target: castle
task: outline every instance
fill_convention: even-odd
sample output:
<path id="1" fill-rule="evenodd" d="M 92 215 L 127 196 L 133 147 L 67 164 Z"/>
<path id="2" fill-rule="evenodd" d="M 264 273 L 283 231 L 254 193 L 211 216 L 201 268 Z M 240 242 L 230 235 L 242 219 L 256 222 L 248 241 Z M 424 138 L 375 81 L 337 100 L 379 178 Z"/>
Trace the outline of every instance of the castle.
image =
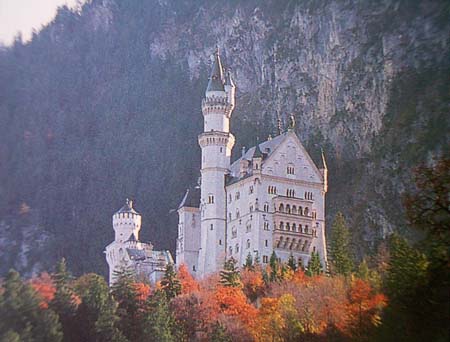
<path id="1" fill-rule="evenodd" d="M 141 227 L 141 215 L 133 208 L 133 204 L 131 200 L 127 199 L 125 205 L 114 214 L 112 220 L 115 233 L 115 240 L 107 246 L 105 250 L 106 258 L 109 268 L 109 282 L 111 285 L 114 281 L 114 272 L 124 267 L 132 269 L 136 275 L 143 277 L 153 283 L 159 280 L 163 276 L 168 263 L 173 263 L 172 257 L 169 251 L 155 251 L 150 243 L 146 243 L 139 241 L 139 234 Z"/>
<path id="2" fill-rule="evenodd" d="M 235 138 L 230 132 L 230 120 L 235 104 L 235 87 L 229 71 L 225 76 L 218 49 L 214 55 L 212 69 L 205 95 L 201 105 L 204 121 L 204 131 L 197 137 L 201 150 L 201 184 L 187 190 L 178 209 L 179 218 L 176 257 L 177 265 L 186 264 L 193 275 L 201 277 L 220 270 L 227 258 L 233 258 L 242 266 L 249 256 L 254 260 L 267 264 L 273 251 L 284 263 L 292 255 L 296 261 L 306 266 L 313 252 L 318 253 L 323 267 L 327 262 L 325 231 L 325 195 L 327 191 L 327 166 L 322 152 L 322 165 L 316 166 L 294 132 L 295 123 L 292 119 L 288 130 L 249 149 L 242 151 L 242 156 L 231 164 L 230 160 Z"/>

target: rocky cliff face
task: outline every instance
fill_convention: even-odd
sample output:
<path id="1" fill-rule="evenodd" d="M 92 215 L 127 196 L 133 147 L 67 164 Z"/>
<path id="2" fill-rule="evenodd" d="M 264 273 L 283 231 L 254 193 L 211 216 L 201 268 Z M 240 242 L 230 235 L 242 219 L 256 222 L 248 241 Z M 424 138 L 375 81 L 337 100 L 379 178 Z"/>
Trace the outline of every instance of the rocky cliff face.
<path id="1" fill-rule="evenodd" d="M 28 44 L 18 44 L 0 54 L 0 69 L 9 71 L 0 76 L 0 85 L 6 89 L 0 114 L 10 124 L 0 140 L 6 167 L 1 165 L 3 190 L 6 195 L 0 202 L 0 215 L 7 215 L 24 201 L 37 211 L 38 221 L 55 247 L 70 241 L 67 250 L 51 247 L 53 259 L 64 255 L 75 262 L 77 272 L 104 269 L 102 249 L 112 237 L 109 214 L 128 196 L 135 197 L 144 218 L 143 234 L 146 238 L 145 221 L 150 227 L 147 237 L 158 247 L 175 249 L 176 219 L 168 214 L 177 204 L 189 182 L 195 182 L 199 166 L 199 151 L 195 137 L 201 130 L 200 100 L 207 83 L 210 55 L 218 43 L 237 83 L 237 106 L 232 119 L 232 130 L 237 137 L 235 152 L 274 132 L 276 120 L 294 113 L 297 124 L 297 132 L 314 159 L 324 147 L 330 169 L 328 203 L 329 222 L 340 209 L 350 221 L 358 254 L 366 253 L 381 239 L 404 224 L 401 202 L 401 194 L 410 187 L 411 168 L 418 163 L 449 152 L 448 130 L 450 51 L 450 7 L 443 1 L 359 1 L 355 0 L 253 1 L 138 1 L 128 4 L 112 0 L 96 0 L 87 3 L 78 13 L 61 8 L 56 19 Z M 89 260 L 78 257 L 77 249 L 81 244 L 88 249 Z M 59 208 L 53 220 L 47 215 Z"/>

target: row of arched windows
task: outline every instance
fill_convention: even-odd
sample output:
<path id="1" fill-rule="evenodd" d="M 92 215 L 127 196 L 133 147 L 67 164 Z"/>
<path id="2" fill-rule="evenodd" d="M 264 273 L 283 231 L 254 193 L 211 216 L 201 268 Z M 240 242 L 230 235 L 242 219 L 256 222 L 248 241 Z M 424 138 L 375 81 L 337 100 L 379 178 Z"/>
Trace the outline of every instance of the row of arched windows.
<path id="1" fill-rule="evenodd" d="M 281 221 L 278 226 L 279 230 L 282 230 L 296 232 L 307 234 L 313 233 L 312 232 L 308 226 L 308 225 L 303 226 L 302 224 L 291 223 L 287 222 L 285 223 L 282 221 Z"/>
<path id="2" fill-rule="evenodd" d="M 310 212 L 308 207 L 303 208 L 302 206 L 297 207 L 296 205 L 292 205 L 292 208 L 288 203 L 285 207 L 283 203 L 281 203 L 278 208 L 278 211 L 284 213 L 297 215 L 304 216 L 309 216 Z"/>

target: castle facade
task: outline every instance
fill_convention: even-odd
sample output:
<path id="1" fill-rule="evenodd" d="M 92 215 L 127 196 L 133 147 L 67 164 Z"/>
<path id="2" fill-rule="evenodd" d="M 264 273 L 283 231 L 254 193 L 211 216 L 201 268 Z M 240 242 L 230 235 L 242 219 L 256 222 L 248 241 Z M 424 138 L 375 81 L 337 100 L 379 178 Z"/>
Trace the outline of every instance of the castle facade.
<path id="1" fill-rule="evenodd" d="M 201 150 L 201 183 L 187 190 L 178 209 L 179 218 L 176 257 L 177 265 L 186 264 L 193 275 L 201 277 L 220 270 L 227 258 L 234 258 L 241 267 L 248 257 L 267 265 L 274 250 L 280 261 L 287 261 L 291 255 L 300 263 L 306 266 L 313 252 L 318 254 L 325 269 L 327 261 L 325 230 L 325 197 L 327 190 L 327 168 L 324 156 L 319 167 L 315 165 L 294 131 L 295 124 L 293 118 L 287 131 L 243 151 L 241 157 L 231 164 L 231 153 L 236 139 L 230 131 L 230 120 L 235 104 L 235 87 L 229 71 L 225 76 L 218 50 L 216 51 L 209 81 L 201 106 L 204 119 L 204 131 L 197 137 Z"/>

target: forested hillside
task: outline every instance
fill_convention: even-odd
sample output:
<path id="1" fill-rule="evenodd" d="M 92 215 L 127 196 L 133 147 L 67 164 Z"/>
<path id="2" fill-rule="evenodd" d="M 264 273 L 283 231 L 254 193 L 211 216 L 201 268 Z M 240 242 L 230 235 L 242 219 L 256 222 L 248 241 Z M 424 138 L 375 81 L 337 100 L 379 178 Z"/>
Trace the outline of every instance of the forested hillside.
<path id="1" fill-rule="evenodd" d="M 330 222 L 339 209 L 348 218 L 356 254 L 360 256 L 374 250 L 379 242 L 395 230 L 403 234 L 402 193 L 411 187 L 411 169 L 420 163 L 449 152 L 450 56 L 450 7 L 446 1 L 393 1 L 321 0 L 222 1 L 92 0 L 76 10 L 60 8 L 54 20 L 25 43 L 18 38 L 13 46 L 0 49 L 0 276 L 12 266 L 26 274 L 48 268 L 64 255 L 75 274 L 93 271 L 104 274 L 106 265 L 102 251 L 113 238 L 111 217 L 127 197 L 132 197 L 143 216 L 142 238 L 152 242 L 157 249 L 175 249 L 177 216 L 170 210 L 176 208 L 185 190 L 199 176 L 200 154 L 196 136 L 202 130 L 201 99 L 207 83 L 210 55 L 218 43 L 227 66 L 231 67 L 237 84 L 237 107 L 232 118 L 232 131 L 237 137 L 235 152 L 274 131 L 277 116 L 285 119 L 293 112 L 298 124 L 295 129 L 314 158 L 324 148 L 329 168 L 328 218 Z"/>

